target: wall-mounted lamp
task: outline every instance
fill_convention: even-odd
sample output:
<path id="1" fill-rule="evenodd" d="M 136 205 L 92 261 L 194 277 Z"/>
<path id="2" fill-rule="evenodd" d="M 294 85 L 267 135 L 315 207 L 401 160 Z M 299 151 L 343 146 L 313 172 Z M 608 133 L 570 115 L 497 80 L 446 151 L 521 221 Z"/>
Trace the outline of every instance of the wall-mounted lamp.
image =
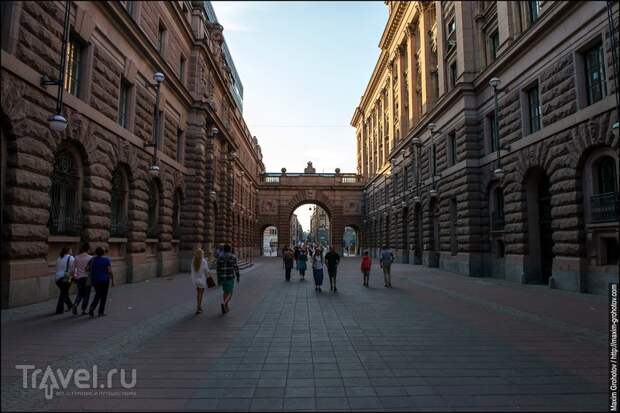
<path id="1" fill-rule="evenodd" d="M 495 178 L 502 179 L 505 173 L 501 166 L 501 142 L 499 128 L 499 116 L 498 93 L 504 90 L 500 87 L 501 81 L 498 77 L 494 77 L 489 80 L 489 85 L 493 88 L 494 94 L 494 119 L 496 140 L 495 144 L 497 153 L 497 167 L 494 171 Z"/>
<path id="2" fill-rule="evenodd" d="M 155 72 L 153 78 L 155 83 L 146 83 L 146 86 L 149 86 L 155 88 L 156 92 L 155 124 L 154 129 L 153 139 L 153 143 L 145 146 L 146 147 L 153 147 L 153 154 L 152 163 L 149 169 L 149 173 L 154 176 L 158 176 L 160 169 L 158 165 L 158 149 L 160 130 L 160 90 L 161 84 L 165 79 L 165 75 L 161 72 Z"/>
<path id="3" fill-rule="evenodd" d="M 61 58 L 60 62 L 59 73 L 57 80 L 52 80 L 45 74 L 41 77 L 40 84 L 43 88 L 49 85 L 57 85 L 58 89 L 56 101 L 56 106 L 55 113 L 48 117 L 48 123 L 50 128 L 55 131 L 64 131 L 66 128 L 68 123 L 66 118 L 62 115 L 64 92 L 65 68 L 66 63 L 67 47 L 69 39 L 69 31 L 71 2 L 68 0 L 65 3 L 65 10 L 63 34 Z"/>
<path id="4" fill-rule="evenodd" d="M 434 138 L 435 134 L 440 132 L 437 129 L 437 125 L 433 122 L 431 122 L 426 125 L 431 134 L 431 138 L 432 158 L 432 168 L 431 172 L 432 176 L 432 185 L 431 189 L 429 193 L 431 197 L 437 197 L 437 190 L 435 185 L 436 163 L 436 154 Z"/>

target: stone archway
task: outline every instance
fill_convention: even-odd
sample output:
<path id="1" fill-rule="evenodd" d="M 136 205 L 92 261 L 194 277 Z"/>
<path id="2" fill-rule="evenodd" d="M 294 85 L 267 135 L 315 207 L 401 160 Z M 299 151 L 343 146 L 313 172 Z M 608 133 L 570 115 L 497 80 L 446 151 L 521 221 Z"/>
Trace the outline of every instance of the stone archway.
<path id="1" fill-rule="evenodd" d="M 325 210 L 329 218 L 330 224 L 330 243 L 341 253 L 344 229 L 347 225 L 361 228 L 363 186 L 363 182 L 352 182 L 345 180 L 338 174 L 305 174 L 285 175 L 279 175 L 277 180 L 264 181 L 259 189 L 258 200 L 258 229 L 268 223 L 275 225 L 278 229 L 278 251 L 290 244 L 290 219 L 296 208 L 304 204 L 316 204 Z"/>

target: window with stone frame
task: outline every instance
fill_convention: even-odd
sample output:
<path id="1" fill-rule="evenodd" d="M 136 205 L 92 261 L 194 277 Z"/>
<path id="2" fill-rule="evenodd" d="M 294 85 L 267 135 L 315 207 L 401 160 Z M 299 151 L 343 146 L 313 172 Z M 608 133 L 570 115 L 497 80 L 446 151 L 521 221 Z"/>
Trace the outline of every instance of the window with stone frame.
<path id="1" fill-rule="evenodd" d="M 541 126 L 541 112 L 538 83 L 537 83 L 526 90 L 527 105 L 528 111 L 528 131 L 530 134 L 540 130 Z"/>
<path id="2" fill-rule="evenodd" d="M 457 70 L 457 63 L 455 59 L 450 65 L 449 68 L 449 78 L 450 84 L 449 82 L 450 90 L 451 90 L 455 88 L 457 81 L 457 75 L 458 77 Z"/>
<path id="3" fill-rule="evenodd" d="M 64 88 L 66 92 L 79 97 L 81 76 L 83 61 L 83 51 L 84 47 L 82 42 L 75 33 L 71 32 L 69 37 L 69 41 L 67 47 L 65 59 L 66 59 L 64 71 Z"/>
<path id="4" fill-rule="evenodd" d="M 128 128 L 129 120 L 129 108 L 131 92 L 131 88 L 133 87 L 126 79 L 122 78 L 121 80 L 119 98 L 118 120 L 118 124 L 124 128 Z"/>
<path id="5" fill-rule="evenodd" d="M 504 229 L 504 196 L 502 187 L 496 187 L 493 191 L 493 207 L 491 217 L 492 220 L 491 225 L 491 229 L 494 231 L 500 231 Z"/>
<path id="6" fill-rule="evenodd" d="M 177 138 L 176 145 L 177 143 L 176 152 L 176 158 L 177 162 L 182 163 L 183 163 L 184 159 L 185 147 L 185 133 L 182 129 L 178 128 L 177 129 L 177 135 L 176 140 Z"/>
<path id="7" fill-rule="evenodd" d="M 449 160 L 449 165 L 452 166 L 456 164 L 457 162 L 457 150 L 456 133 L 457 132 L 453 131 L 448 134 L 447 139 L 448 152 Z"/>
<path id="8" fill-rule="evenodd" d="M 583 55 L 585 74 L 585 81 L 587 101 L 588 106 L 601 100 L 606 96 L 607 92 L 605 74 L 605 69 L 604 56 L 602 42 L 599 42 L 587 50 L 583 52 L 582 57 Z"/>
<path id="9" fill-rule="evenodd" d="M 159 198 L 160 196 L 158 183 L 154 180 L 152 180 L 149 185 L 148 204 L 147 236 L 147 238 L 155 239 L 159 237 Z"/>
<path id="10" fill-rule="evenodd" d="M 489 47 L 491 62 L 496 60 L 499 47 L 499 30 L 494 30 L 489 37 Z"/>
<path id="11" fill-rule="evenodd" d="M 156 44 L 158 52 L 162 55 L 163 55 L 165 51 L 167 32 L 167 30 L 165 26 L 161 20 L 158 27 L 157 44 Z"/>
<path id="12" fill-rule="evenodd" d="M 126 176 L 122 168 L 123 167 L 117 167 L 112 174 L 111 203 L 111 224 L 110 235 L 113 237 L 127 237 L 128 212 L 128 188 Z"/>
<path id="13" fill-rule="evenodd" d="M 185 80 L 186 63 L 186 59 L 185 56 L 181 54 L 180 56 L 179 67 L 179 78 L 182 84 Z"/>
<path id="14" fill-rule="evenodd" d="M 541 10 L 540 4 L 540 0 L 531 0 L 527 2 L 527 6 L 528 16 L 530 24 L 533 24 L 539 19 Z"/>
<path id="15" fill-rule="evenodd" d="M 51 235 L 79 235 L 82 227 L 81 205 L 82 187 L 81 189 L 82 181 L 81 171 L 78 164 L 79 160 L 68 148 L 61 148 L 56 154 L 54 158 L 53 169 L 51 177 L 51 185 L 49 195 L 50 201 L 50 205 L 48 227 Z"/>
<path id="16" fill-rule="evenodd" d="M 616 169 L 616 161 L 610 156 L 604 156 L 595 163 L 595 174 L 594 172 L 595 182 L 594 189 L 596 194 L 603 194 L 616 193 L 618 190 L 618 175 Z"/>

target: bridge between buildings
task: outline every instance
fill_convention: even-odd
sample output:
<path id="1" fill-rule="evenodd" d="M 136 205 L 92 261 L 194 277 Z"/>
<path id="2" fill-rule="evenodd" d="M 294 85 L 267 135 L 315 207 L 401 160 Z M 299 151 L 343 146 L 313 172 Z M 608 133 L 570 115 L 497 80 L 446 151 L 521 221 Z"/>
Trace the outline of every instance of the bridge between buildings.
<path id="1" fill-rule="evenodd" d="M 262 175 L 258 193 L 258 223 L 256 228 L 260 231 L 258 239 L 262 241 L 262 236 L 265 229 L 270 226 L 275 226 L 278 231 L 278 248 L 279 254 L 284 246 L 290 245 L 290 224 L 293 213 L 300 206 L 304 204 L 316 204 L 325 210 L 329 217 L 330 223 L 330 242 L 337 250 L 341 252 L 343 234 L 346 226 L 353 227 L 360 238 L 362 234 L 361 227 L 363 216 L 363 194 L 364 182 L 362 177 L 354 173 L 342 173 L 337 169 L 335 173 L 316 173 L 310 161 L 303 173 L 288 173 L 284 167 L 280 173 L 266 173 Z M 361 237 L 357 244 L 360 246 Z"/>

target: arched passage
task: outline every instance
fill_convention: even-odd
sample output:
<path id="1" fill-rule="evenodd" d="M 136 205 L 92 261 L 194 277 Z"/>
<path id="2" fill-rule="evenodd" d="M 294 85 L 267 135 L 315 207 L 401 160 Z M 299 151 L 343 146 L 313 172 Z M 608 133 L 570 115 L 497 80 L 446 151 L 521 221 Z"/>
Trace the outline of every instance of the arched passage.
<path id="1" fill-rule="evenodd" d="M 278 255 L 278 228 L 274 225 L 266 225 L 268 226 L 263 226 L 261 232 L 262 236 L 261 240 L 262 240 L 261 246 L 262 256 L 266 256 L 271 257 Z"/>
<path id="2" fill-rule="evenodd" d="M 533 167 L 527 172 L 524 184 L 524 189 L 526 196 L 526 208 L 528 220 L 528 254 L 526 264 L 526 280 L 530 282 L 547 284 L 552 274 L 553 252 L 553 235 L 551 215 L 551 202 L 549 177 L 541 167 Z"/>

